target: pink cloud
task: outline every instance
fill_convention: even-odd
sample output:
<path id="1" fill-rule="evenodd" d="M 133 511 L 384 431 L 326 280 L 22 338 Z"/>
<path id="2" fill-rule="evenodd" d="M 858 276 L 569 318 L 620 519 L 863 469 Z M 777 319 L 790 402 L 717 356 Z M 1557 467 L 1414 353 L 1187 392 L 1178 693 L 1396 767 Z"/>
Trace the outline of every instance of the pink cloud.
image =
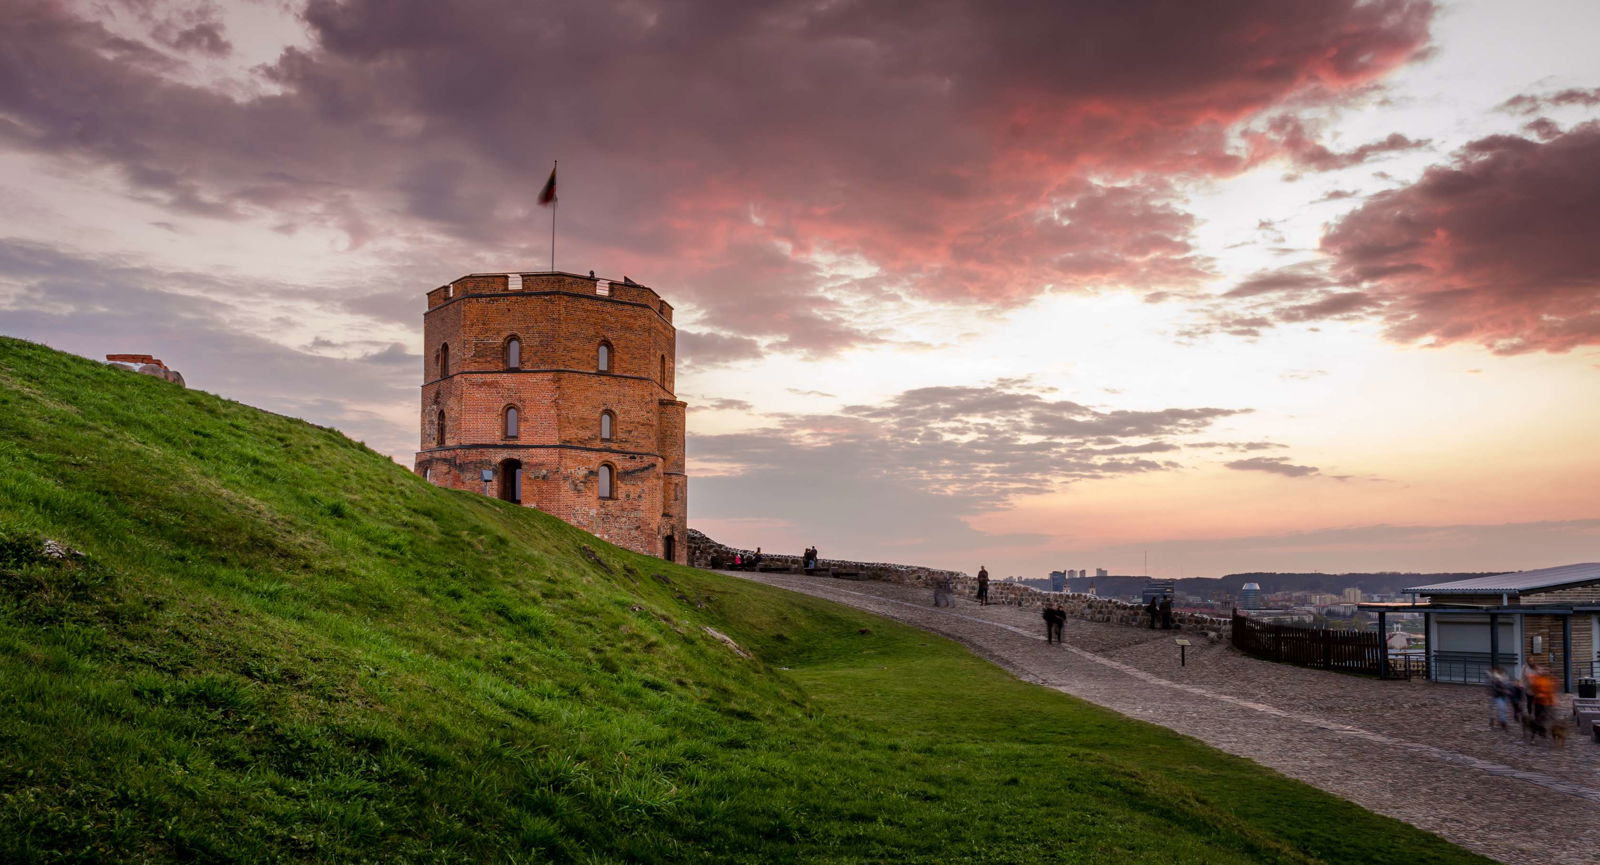
<path id="1" fill-rule="evenodd" d="M 1469 143 L 1450 164 L 1430 168 L 1416 184 L 1376 195 L 1330 228 L 1323 240 L 1323 250 L 1333 257 L 1335 275 L 1347 284 L 1361 287 L 1398 341 L 1476 342 L 1506 355 L 1540 350 L 1558 352 L 1600 343 L 1600 205 L 1600 124 L 1589 123 L 1543 142 L 1499 134 Z"/>

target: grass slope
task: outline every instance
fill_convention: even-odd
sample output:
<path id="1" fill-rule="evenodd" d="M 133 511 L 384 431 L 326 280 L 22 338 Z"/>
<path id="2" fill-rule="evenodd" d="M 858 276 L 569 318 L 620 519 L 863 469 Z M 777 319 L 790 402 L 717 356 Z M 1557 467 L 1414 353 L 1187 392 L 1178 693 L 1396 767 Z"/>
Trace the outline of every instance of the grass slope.
<path id="1" fill-rule="evenodd" d="M 1483 861 L 1430 836 L 1167 732 L 1018 681 L 946 641 L 844 608 L 627 553 L 541 514 L 480 496 L 438 489 L 338 433 L 14 340 L 0 339 L 0 861 L 735 862 L 1407 862 Z M 41 556 L 44 537 L 86 552 L 85 558 Z M 703 630 L 721 629 L 753 653 L 744 659 Z"/>

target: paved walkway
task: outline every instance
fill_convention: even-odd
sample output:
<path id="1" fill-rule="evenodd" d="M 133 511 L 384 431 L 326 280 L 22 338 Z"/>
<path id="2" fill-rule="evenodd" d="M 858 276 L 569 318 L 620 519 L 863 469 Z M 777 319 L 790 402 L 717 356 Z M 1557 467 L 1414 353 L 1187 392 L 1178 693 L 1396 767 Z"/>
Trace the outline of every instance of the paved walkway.
<path id="1" fill-rule="evenodd" d="M 1517 736 L 1490 730 L 1482 689 L 1422 682 L 1386 682 L 1259 661 L 1191 633 L 1187 666 L 1180 666 L 1173 633 L 1068 620 L 1065 646 L 1046 645 L 1038 610 L 960 602 L 956 608 L 933 608 L 927 590 L 892 584 L 778 574 L 728 574 L 836 601 L 951 637 L 1015 674 L 1138 719 L 1165 726 L 1441 836 L 1464 847 L 1508 863 L 1600 863 L 1600 746 L 1574 739 L 1563 749 L 1524 744 Z"/>

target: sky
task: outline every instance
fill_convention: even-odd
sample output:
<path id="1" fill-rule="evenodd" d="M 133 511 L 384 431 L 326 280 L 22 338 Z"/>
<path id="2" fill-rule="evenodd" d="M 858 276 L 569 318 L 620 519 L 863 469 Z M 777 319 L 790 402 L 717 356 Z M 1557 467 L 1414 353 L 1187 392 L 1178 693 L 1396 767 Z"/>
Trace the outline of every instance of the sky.
<path id="1" fill-rule="evenodd" d="M 151 352 L 182 372 L 192 387 L 336 428 L 409 466 L 417 445 L 424 292 L 469 272 L 548 270 L 551 213 L 535 200 L 554 160 L 560 159 L 557 268 L 647 283 L 677 307 L 680 397 L 689 402 L 690 525 L 730 544 L 1017 575 L 1081 568 L 1178 578 L 1248 571 L 1505 571 L 1600 559 L 1600 53 L 1600 5 L 1586 0 L 1193 0 L 614 2 L 0 0 L 0 332 L 84 355 Z"/>

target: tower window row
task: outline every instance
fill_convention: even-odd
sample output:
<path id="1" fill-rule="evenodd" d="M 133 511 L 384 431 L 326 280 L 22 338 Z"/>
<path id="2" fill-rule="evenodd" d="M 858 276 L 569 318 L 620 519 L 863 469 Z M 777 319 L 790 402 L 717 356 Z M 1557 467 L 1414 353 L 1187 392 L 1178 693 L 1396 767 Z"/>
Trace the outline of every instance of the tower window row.
<path id="1" fill-rule="evenodd" d="M 522 369 L 522 342 L 518 336 L 512 335 L 506 339 L 503 345 L 502 359 L 505 369 Z M 613 372 L 615 356 L 614 346 L 607 340 L 602 340 L 598 345 L 596 351 L 596 372 Z M 450 347 L 447 343 L 442 343 L 436 355 L 436 366 L 439 379 L 443 379 L 451 375 Z M 663 354 L 659 359 L 659 383 L 667 388 L 668 364 L 667 357 Z"/>
<path id="2" fill-rule="evenodd" d="M 516 405 L 508 405 L 502 409 L 502 437 L 509 439 L 519 438 L 520 433 L 520 411 Z M 616 432 L 616 414 L 608 409 L 600 412 L 598 427 L 600 441 L 614 441 Z M 439 409 L 435 416 L 434 447 L 442 447 L 446 445 L 447 418 L 444 409 Z"/>

